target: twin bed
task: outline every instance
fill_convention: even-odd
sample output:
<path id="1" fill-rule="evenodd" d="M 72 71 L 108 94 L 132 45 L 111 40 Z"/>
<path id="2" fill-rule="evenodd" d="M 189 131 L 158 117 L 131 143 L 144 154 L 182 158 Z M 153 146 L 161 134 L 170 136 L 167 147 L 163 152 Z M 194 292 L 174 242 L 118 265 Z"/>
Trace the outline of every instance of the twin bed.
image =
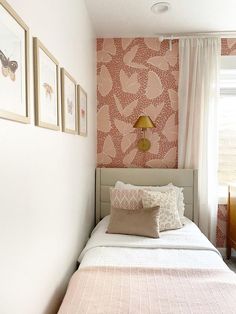
<path id="1" fill-rule="evenodd" d="M 190 169 L 109 169 L 96 169 L 96 216 L 97 224 L 86 246 L 79 257 L 80 266 L 71 279 L 66 295 L 59 311 L 60 314 L 73 314 L 77 313 L 98 314 L 132 314 L 161 313 L 165 314 L 192 313 L 206 314 L 211 313 L 236 313 L 236 275 L 228 269 L 217 250 L 198 229 L 197 172 Z M 144 237 L 106 233 L 109 222 L 110 201 L 109 190 L 118 180 L 141 186 L 152 185 L 165 185 L 171 182 L 175 185 L 183 188 L 185 203 L 185 217 L 183 221 L 184 225 L 181 229 L 161 232 L 161 237 L 157 239 Z"/>

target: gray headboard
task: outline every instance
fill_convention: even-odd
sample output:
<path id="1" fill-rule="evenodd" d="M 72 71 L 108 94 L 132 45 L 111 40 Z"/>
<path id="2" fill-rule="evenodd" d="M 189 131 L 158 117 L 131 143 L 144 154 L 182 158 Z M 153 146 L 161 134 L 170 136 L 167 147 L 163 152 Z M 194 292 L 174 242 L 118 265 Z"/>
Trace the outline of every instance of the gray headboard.
<path id="1" fill-rule="evenodd" d="M 165 185 L 171 182 L 175 185 L 184 188 L 183 190 L 185 203 L 185 216 L 192 220 L 198 225 L 198 211 L 197 170 L 187 169 L 168 169 L 146 168 L 97 168 L 96 171 L 96 224 L 105 216 L 109 214 L 110 210 L 110 197 L 109 193 L 110 187 L 114 186 L 117 180 L 136 185 L 151 185 L 149 186 Z"/>

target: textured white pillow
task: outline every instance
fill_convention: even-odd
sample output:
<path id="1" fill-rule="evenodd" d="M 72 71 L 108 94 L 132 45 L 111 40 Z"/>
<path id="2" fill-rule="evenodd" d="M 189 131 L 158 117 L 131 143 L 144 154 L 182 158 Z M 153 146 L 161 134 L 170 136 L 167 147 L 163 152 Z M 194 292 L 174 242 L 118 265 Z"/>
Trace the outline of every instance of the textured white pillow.
<path id="1" fill-rule="evenodd" d="M 184 216 L 185 207 L 184 200 L 183 188 L 182 187 L 178 187 L 174 185 L 171 183 L 170 183 L 166 186 L 173 187 L 171 188 L 175 189 L 177 197 L 177 205 L 180 218 L 183 218 Z"/>
<path id="2" fill-rule="evenodd" d="M 159 225 L 160 231 L 176 229 L 182 228 L 182 224 L 179 216 L 176 199 L 176 193 L 173 189 L 165 192 L 154 191 L 150 191 L 144 190 L 142 194 L 142 200 L 143 206 L 144 208 L 148 208 L 158 206 L 160 206 L 160 212 Z"/>
<path id="3" fill-rule="evenodd" d="M 184 215 L 185 205 L 184 206 L 184 201 L 183 188 L 179 187 L 176 186 L 171 183 L 165 186 L 138 186 L 130 184 L 127 184 L 121 181 L 117 181 L 115 185 L 115 188 L 122 189 L 143 189 L 152 191 L 156 191 L 165 192 L 171 190 L 175 190 L 176 194 L 177 204 L 178 211 L 179 213 L 179 217 L 182 219 Z"/>

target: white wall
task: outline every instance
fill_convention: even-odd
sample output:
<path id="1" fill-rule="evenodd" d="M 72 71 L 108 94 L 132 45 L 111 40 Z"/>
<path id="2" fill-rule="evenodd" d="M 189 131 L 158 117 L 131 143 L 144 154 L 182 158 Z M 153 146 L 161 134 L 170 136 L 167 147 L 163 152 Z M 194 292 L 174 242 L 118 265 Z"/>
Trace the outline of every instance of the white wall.
<path id="1" fill-rule="evenodd" d="M 30 28 L 30 36 L 37 36 L 66 69 L 70 72 L 88 93 L 88 138 L 81 137 L 45 129 L 34 126 L 33 111 L 33 78 L 31 69 L 31 110 L 32 120 L 30 126 L 0 119 L 0 314 L 22 314 L 55 313 L 61 301 L 69 278 L 75 267 L 75 261 L 85 242 L 94 223 L 94 177 L 96 161 L 96 134 L 95 39 L 83 0 L 9 0 L 10 5 L 14 8 Z M 32 52 L 30 62 L 32 70 Z"/>

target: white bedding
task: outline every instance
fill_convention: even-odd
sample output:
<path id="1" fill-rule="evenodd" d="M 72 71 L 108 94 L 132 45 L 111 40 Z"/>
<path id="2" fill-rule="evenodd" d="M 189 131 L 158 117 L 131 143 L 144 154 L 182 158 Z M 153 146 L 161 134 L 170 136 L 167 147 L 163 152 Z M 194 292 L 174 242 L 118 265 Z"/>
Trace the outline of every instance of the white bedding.
<path id="1" fill-rule="evenodd" d="M 106 216 L 95 228 L 86 246 L 79 257 L 80 268 L 94 266 L 123 266 L 134 267 L 138 266 L 145 267 L 163 267 L 174 268 L 178 267 L 201 268 L 227 268 L 220 255 L 216 249 L 200 231 L 198 227 L 193 222 L 184 217 L 184 225 L 182 229 L 161 232 L 161 237 L 157 239 L 143 237 L 123 235 L 113 234 L 107 234 L 106 232 L 109 221 L 109 216 Z"/>

